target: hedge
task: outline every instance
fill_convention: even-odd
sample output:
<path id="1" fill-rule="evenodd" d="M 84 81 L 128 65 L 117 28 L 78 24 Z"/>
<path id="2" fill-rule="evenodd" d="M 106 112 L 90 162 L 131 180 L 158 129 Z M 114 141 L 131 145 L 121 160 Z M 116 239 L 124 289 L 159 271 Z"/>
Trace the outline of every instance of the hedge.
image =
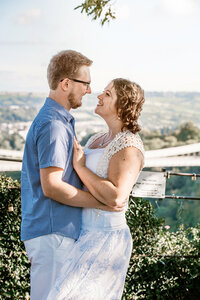
<path id="1" fill-rule="evenodd" d="M 0 244 L 0 253 L 1 257 L 0 266 L 0 299 L 4 300 L 7 299 L 28 299 L 30 287 L 29 285 L 30 277 L 29 272 L 30 264 L 26 255 L 24 244 L 20 240 L 21 207 L 20 202 L 20 184 L 19 182 L 8 177 L 0 176 L 0 210 L 1 216 L 0 223 L 1 237 Z"/>
<path id="2" fill-rule="evenodd" d="M 186 228 L 182 225 L 176 232 L 169 232 L 169 226 L 163 226 L 163 220 L 156 217 L 152 206 L 149 202 L 142 199 L 135 199 L 130 196 L 130 202 L 129 209 L 127 213 L 127 219 L 133 238 L 133 249 L 125 286 L 123 299 L 131 300 L 143 299 L 182 300 L 195 300 L 199 299 L 200 291 L 200 261 L 199 257 L 200 249 L 200 225 L 193 228 Z"/>
<path id="3" fill-rule="evenodd" d="M 200 289 L 199 281 L 200 277 L 200 263 L 199 259 L 200 241 L 200 226 L 189 228 L 180 227 L 176 233 L 170 233 L 167 226 L 163 226 L 163 220 L 157 217 L 151 204 L 148 200 L 134 198 L 130 196 L 130 204 L 127 213 L 127 219 L 133 238 L 133 249 L 122 300 L 152 299 L 175 300 L 194 300 L 199 299 Z M 23 244 L 20 240 L 20 183 L 8 177 L 0 176 L 0 194 L 1 216 L 0 226 L 1 230 L 1 242 L 0 283 L 0 299 L 4 300 L 7 299 L 29 299 L 29 275 L 30 265 Z"/>

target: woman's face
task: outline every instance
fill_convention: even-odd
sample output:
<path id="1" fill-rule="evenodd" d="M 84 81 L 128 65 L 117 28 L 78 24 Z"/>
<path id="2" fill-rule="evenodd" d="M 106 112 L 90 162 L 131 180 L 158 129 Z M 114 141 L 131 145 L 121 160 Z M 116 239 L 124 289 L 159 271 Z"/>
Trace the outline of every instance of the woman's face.
<path id="1" fill-rule="evenodd" d="M 117 97 L 113 82 L 110 82 L 106 87 L 103 93 L 98 96 L 99 101 L 95 110 L 95 114 L 96 113 L 102 117 L 111 116 L 117 116 L 117 109 L 116 107 Z"/>

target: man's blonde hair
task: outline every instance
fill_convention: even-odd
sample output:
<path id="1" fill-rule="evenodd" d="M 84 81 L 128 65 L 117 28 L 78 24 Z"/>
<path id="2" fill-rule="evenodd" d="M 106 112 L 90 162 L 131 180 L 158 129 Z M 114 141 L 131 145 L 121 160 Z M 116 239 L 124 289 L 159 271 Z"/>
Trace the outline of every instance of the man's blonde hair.
<path id="1" fill-rule="evenodd" d="M 47 72 L 47 76 L 48 82 L 50 89 L 54 90 L 57 88 L 60 81 L 65 78 L 72 78 L 77 76 L 79 71 L 80 67 L 85 65 L 89 67 L 92 63 L 92 61 L 85 56 L 80 53 L 73 50 L 64 50 L 53 56 L 48 66 Z"/>

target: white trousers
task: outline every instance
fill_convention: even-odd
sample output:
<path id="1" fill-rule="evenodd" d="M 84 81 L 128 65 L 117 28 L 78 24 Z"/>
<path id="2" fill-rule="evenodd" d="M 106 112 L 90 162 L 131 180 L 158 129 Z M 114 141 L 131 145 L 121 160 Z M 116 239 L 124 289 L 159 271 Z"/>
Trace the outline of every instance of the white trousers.
<path id="1" fill-rule="evenodd" d="M 28 257 L 31 263 L 31 300 L 46 300 L 49 293 L 51 289 L 54 285 L 57 277 L 62 266 L 68 254 L 71 250 L 74 244 L 75 240 L 70 238 L 55 234 L 50 234 L 24 241 L 25 246 Z"/>

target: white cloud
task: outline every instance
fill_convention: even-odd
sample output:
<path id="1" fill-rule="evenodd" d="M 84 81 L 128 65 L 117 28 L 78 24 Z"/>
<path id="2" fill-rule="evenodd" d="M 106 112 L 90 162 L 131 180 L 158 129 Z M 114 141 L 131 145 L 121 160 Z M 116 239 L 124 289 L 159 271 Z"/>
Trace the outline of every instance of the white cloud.
<path id="1" fill-rule="evenodd" d="M 199 8 L 199 6 L 196 0 L 162 0 L 160 4 L 161 11 L 162 10 L 171 15 L 178 15 L 183 16 L 192 15 L 196 13 Z"/>
<path id="2" fill-rule="evenodd" d="M 19 15 L 15 18 L 15 23 L 19 24 L 20 25 L 29 25 L 33 23 L 38 19 L 40 18 L 41 14 L 41 9 L 37 8 L 36 8 L 34 9 L 33 9 L 25 11 Z"/>

